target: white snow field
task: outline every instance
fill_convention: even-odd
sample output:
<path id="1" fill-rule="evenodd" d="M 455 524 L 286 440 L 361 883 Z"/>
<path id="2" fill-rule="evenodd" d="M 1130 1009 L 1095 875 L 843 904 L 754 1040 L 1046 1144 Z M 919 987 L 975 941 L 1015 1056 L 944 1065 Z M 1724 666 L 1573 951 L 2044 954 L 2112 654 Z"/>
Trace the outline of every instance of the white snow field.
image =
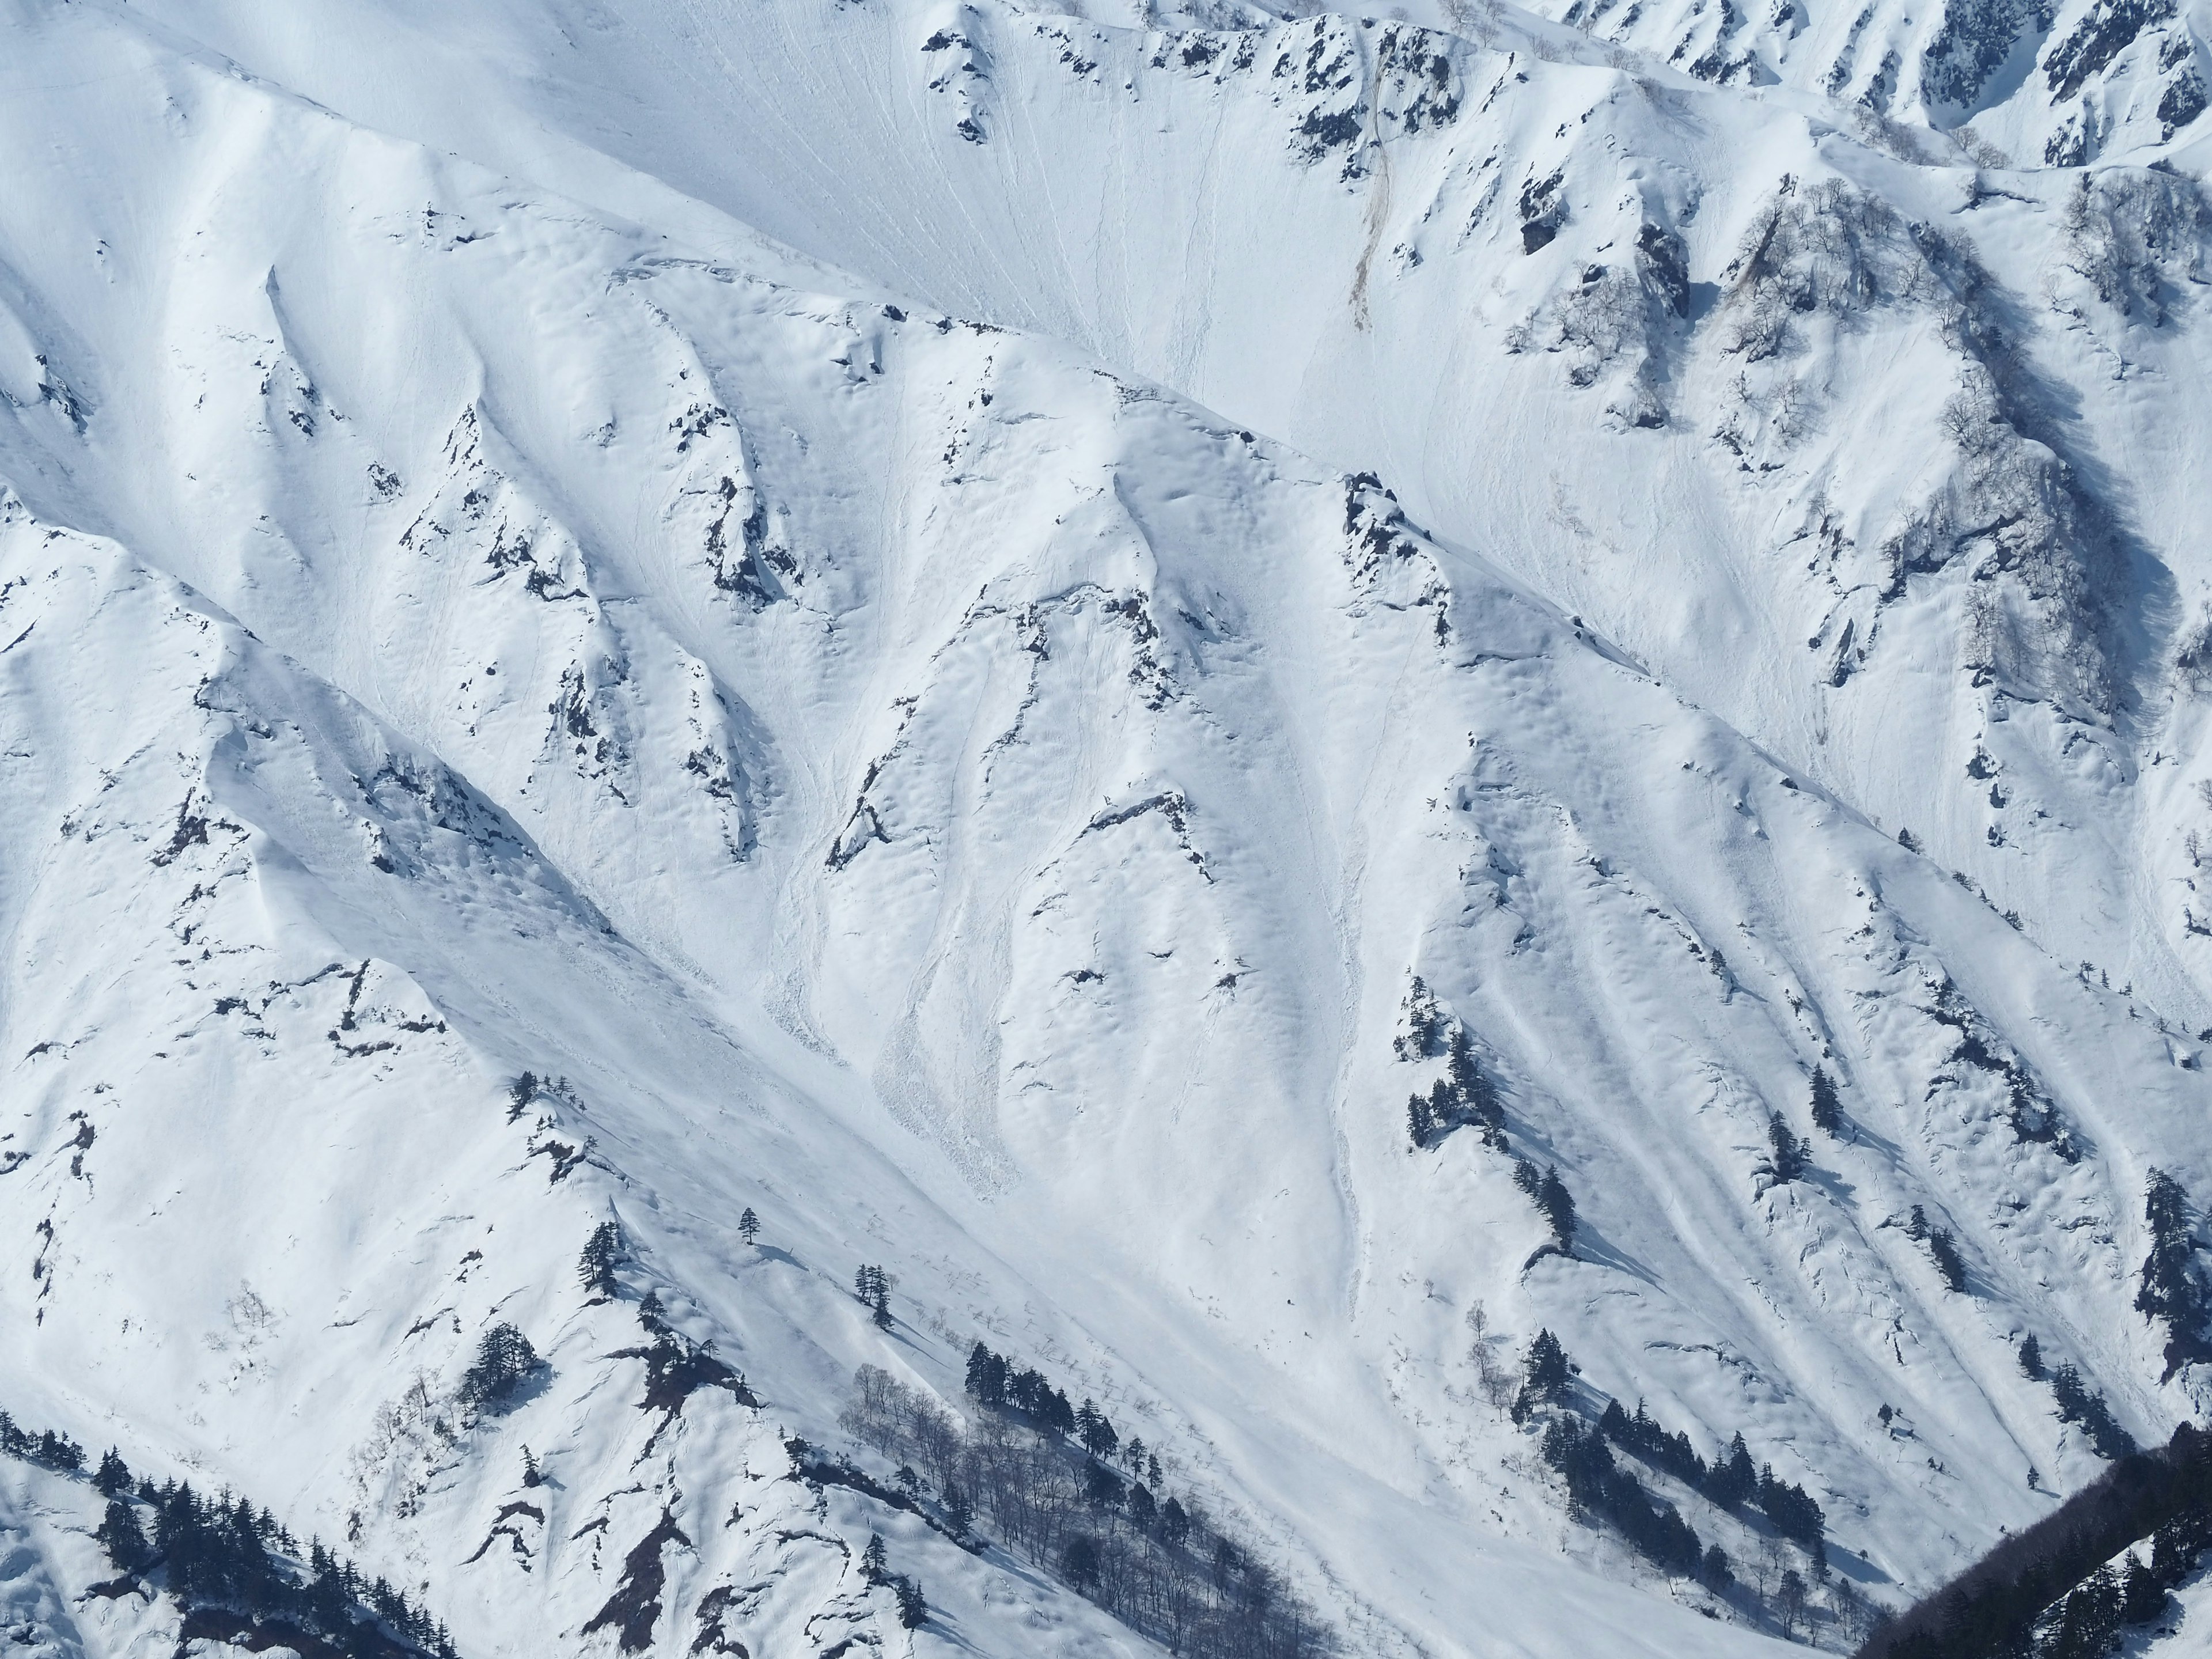
<path id="1" fill-rule="evenodd" d="M 240 1492 L 419 1599 L 465 1656 L 1133 1656 L 1163 1652 L 1018 1548 L 962 1549 L 910 1510 L 806 1475 L 793 1437 L 892 1478 L 840 1421 L 865 1364 L 981 1422 L 963 1375 L 978 1339 L 1100 1407 L 1361 1656 L 1756 1656 L 1787 1649 L 1771 1608 L 1659 1569 L 1583 1516 L 1506 1405 L 1530 1340 L 1556 1333 L 1589 1404 L 1638 1402 L 1711 1458 L 1735 1436 L 1826 1512 L 1828 1565 L 1800 1638 L 1847 1650 L 1851 1603 L 1902 1607 L 2105 1467 L 2016 1357 L 2031 1333 L 2146 1443 L 2212 1407 L 2212 1374 L 2136 1308 L 2152 1169 L 2212 1203 L 2212 377 L 2204 7 L 2133 0 L 1847 8 L 1443 4 L 1384 15 L 900 0 L 0 0 L 0 1408 L 161 1479 Z M 238 1651 L 113 1577 L 86 1481 L 0 1456 L 0 1631 L 40 1659 Z M 1463 1035 L 1503 1113 L 1413 1145 L 1407 1106 L 1447 1071 L 1427 1018 Z M 1623 1457 L 1750 1582 L 1808 1565 L 1766 1529 Z M 744 1378 L 659 1404 L 646 1300 Z M 502 1322 L 547 1362 L 501 1410 L 465 1400 L 462 1375 Z M 1515 1175 L 1556 1167 L 1580 1222 L 1566 1253 Z M 930 1602 L 911 1629 L 860 1559 L 872 1532 Z M 585 1286 L 579 1255 L 610 1220 L 626 1251 L 613 1298 Z M 851 1290 L 863 1262 L 896 1276 L 883 1328 Z M 1840 1126 L 1809 1120 L 1814 1067 L 1838 1080 Z M 1771 1114 L 1812 1163 L 1778 1180 Z M 2196 1595 L 2157 1659 L 2204 1639 Z M 1948 1285 L 1914 1212 L 1963 1259 Z"/>

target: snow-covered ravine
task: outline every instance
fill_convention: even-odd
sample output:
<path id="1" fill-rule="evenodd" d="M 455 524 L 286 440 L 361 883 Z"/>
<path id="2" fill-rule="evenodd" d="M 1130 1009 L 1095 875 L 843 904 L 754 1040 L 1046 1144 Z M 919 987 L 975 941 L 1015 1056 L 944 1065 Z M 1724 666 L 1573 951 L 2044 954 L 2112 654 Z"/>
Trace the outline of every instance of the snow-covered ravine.
<path id="1" fill-rule="evenodd" d="M 1906 100 L 1880 114 L 1814 76 L 1689 74 L 1664 42 L 1492 5 L 1404 19 L 1097 14 L 949 5 L 13 0 L 0 22 L 0 1408 L 161 1482 L 241 1495 L 428 1608 L 464 1656 L 1156 1653 L 1070 1542 L 1176 1548 L 1121 1483 L 1203 1514 L 1359 1655 L 1733 1655 L 1849 1645 L 1862 1609 L 1909 1601 L 2105 1467 L 2047 1378 L 2065 1365 L 2145 1443 L 2203 1410 L 2212 1374 L 2139 1305 L 2152 1171 L 2211 1196 L 2206 805 L 2203 144 L 2127 116 L 2082 167 L 2010 171 Z M 923 1453 L 912 1492 L 854 1404 L 861 1366 L 937 1402 L 973 1446 L 1031 1446 L 1024 1420 L 967 1387 L 977 1342 L 1097 1407 L 1150 1450 L 1046 1547 L 957 1522 Z M 161 1585 L 119 1581 L 89 1474 L 0 1456 L 0 1630 L 57 1656 L 226 1651 Z M 1733 1438 L 1825 1516 L 1824 1569 L 1758 1498 L 1729 1507 L 1647 1456 L 1614 1455 L 1733 1574 L 1677 1570 L 1568 1498 L 1556 1431 L 1617 1401 L 1719 1459 Z M 495 1400 L 469 1374 L 502 1327 L 539 1360 Z M 1521 1371 L 1542 1330 L 1573 1365 L 1549 1402 Z"/>

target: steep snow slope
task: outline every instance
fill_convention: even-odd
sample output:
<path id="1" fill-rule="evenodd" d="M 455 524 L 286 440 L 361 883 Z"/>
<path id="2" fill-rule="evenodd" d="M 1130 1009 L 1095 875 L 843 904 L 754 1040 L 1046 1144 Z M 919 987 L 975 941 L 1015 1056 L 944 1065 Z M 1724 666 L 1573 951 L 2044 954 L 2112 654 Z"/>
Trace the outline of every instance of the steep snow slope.
<path id="1" fill-rule="evenodd" d="M 819 163 L 842 198 L 809 196 L 750 143 L 697 164 L 599 144 L 626 122 L 708 149 L 697 111 L 623 110 L 617 73 L 641 28 L 600 14 L 576 57 L 614 89 L 549 81 L 494 29 L 496 10 L 410 38 L 390 12 L 268 24 L 254 41 L 185 9 L 20 6 L 7 149 L 27 182 L 1 208 L 8 974 L 0 1188 L 26 1270 L 0 1280 L 5 1397 L 136 1465 L 234 1484 L 419 1588 L 471 1653 L 592 1651 L 641 1558 L 666 1565 L 654 1651 L 741 1638 L 757 1653 L 965 1644 L 988 1654 L 1143 1651 L 1145 1644 L 1003 1556 L 976 1560 L 867 1499 L 791 1480 L 785 1432 L 830 1443 L 855 1364 L 896 1368 L 957 1405 L 968 1342 L 1042 1361 L 1160 1447 L 1172 1483 L 1243 1515 L 1360 1651 L 1719 1654 L 1766 1640 L 1563 1517 L 1525 1436 L 1483 1398 L 1470 1351 L 1559 1332 L 1594 1389 L 1647 1401 L 1710 1453 L 1735 1431 L 1827 1509 L 1839 1574 L 1879 1595 L 1922 1588 L 2096 1467 L 2014 1346 L 2030 1329 L 2140 1432 L 2197 1407 L 2131 1304 L 2153 1164 L 2206 1189 L 2200 1047 L 2136 1001 L 2075 971 L 2082 935 L 2129 941 L 2136 847 L 2091 817 L 2129 768 L 2069 596 L 2000 564 L 1990 603 L 2038 629 L 1979 687 L 1943 655 L 1975 590 L 1909 591 L 1881 612 L 1830 788 L 1700 706 L 1783 708 L 1818 680 L 1764 651 L 1784 604 L 1742 583 L 1739 655 L 1688 672 L 1709 630 L 1651 602 L 1719 536 L 1632 574 L 1474 532 L 1528 512 L 1542 470 L 1505 487 L 1548 441 L 1563 457 L 1567 417 L 1438 419 L 1458 449 L 1348 477 L 1099 357 L 1160 371 L 1175 312 L 1136 275 L 1179 210 L 1094 218 L 1077 282 L 1027 286 L 1062 221 L 1020 173 Z M 1231 143 L 1212 164 L 1245 186 L 1255 212 L 1192 264 L 1220 272 L 1219 326 L 1190 333 L 1179 378 L 1328 437 L 1394 400 L 1422 408 L 1450 360 L 1370 267 L 1367 328 L 1394 355 L 1325 375 L 1269 347 L 1334 307 L 1367 210 L 1278 109 L 1267 173 Z M 2038 851 L 2027 931 L 1862 815 L 1957 740 L 1958 709 L 2005 709 L 1993 759 L 2088 806 Z M 1617 74 L 1437 40 L 1407 60 L 1398 120 L 1496 84 L 1499 330 L 1557 291 L 1588 202 L 1516 196 L 1563 86 L 1664 112 Z M 1877 270 L 1794 310 L 1753 280 L 1698 326 L 1834 328 L 1839 358 L 1885 327 L 1972 368 L 1958 256 L 1870 221 Z M 1417 974 L 1474 1039 L 1516 1152 L 1557 1164 L 1581 1210 L 1572 1259 L 1552 1252 L 1509 1160 L 1470 1130 L 1408 1148 L 1404 1100 L 1442 1068 L 1400 1041 Z M 1579 415 L 1573 463 L 1612 495 L 1601 398 L 1633 398 L 1634 355 L 1575 386 L 1534 349 L 1492 361 L 1487 395 Z M 632 1298 L 650 1289 L 764 1404 L 729 1388 L 641 1411 L 653 1361 Z M 914 74 L 919 15 L 759 13 L 862 70 Z M 455 1399 L 478 1335 L 520 1324 L 553 1363 L 542 1391 L 502 1418 Z M 1072 168 L 1119 117 L 1078 41 L 1038 121 Z M 1775 1185 L 1767 1119 L 1802 1131 L 1816 1062 L 1843 1078 L 1848 1131 L 1817 1140 L 1818 1173 Z M 1755 109 L 1693 158 L 1716 191 L 1778 134 L 1825 153 L 1803 109 Z M 988 92 L 915 91 L 941 155 L 1006 154 Z M 940 1609 L 902 1632 L 853 1565 L 872 1527 Z M 1346 25 L 1224 37 L 1211 82 L 1181 41 L 1192 97 L 1228 100 L 1236 54 L 1354 38 Z M 631 1244 L 624 1297 L 591 1304 L 573 1263 L 586 1235 L 617 1216 Z M 1311 286 L 1247 258 L 1267 215 L 1310 205 Z M 1602 598 L 1674 655 L 1595 635 L 1538 590 Z M 79 1595 L 62 1546 L 81 1487 L 12 1500 Z M 879 1334 L 842 1288 L 862 1260 L 898 1273 L 897 1323 Z M 958 297 L 1026 332 L 914 298 L 994 246 L 1019 281 L 979 268 Z M 911 240 L 863 250 L 873 205 L 927 183 Z M 1104 336 L 1076 303 L 1118 248 L 1127 321 Z M 849 129 L 738 98 L 719 107 L 830 149 Z M 1903 1225 L 1914 1205 L 1956 1230 L 1964 1295 Z M 1803 258 L 1823 256 L 1836 198 L 1778 210 Z M 380 55 L 428 39 L 451 48 L 403 83 Z M 1936 187 L 1851 149 L 1887 188 Z M 768 1220 L 757 1251 L 734 1232 L 751 1205 Z"/>
<path id="2" fill-rule="evenodd" d="M 1058 335 L 1345 467 L 1386 475 L 1418 521 L 1492 554 L 1695 699 L 1976 880 L 2055 954 L 2136 986 L 2191 1029 L 2212 1022 L 2191 836 L 2207 830 L 2192 769 L 2209 589 L 2191 455 L 2207 364 L 2198 303 L 2212 212 L 2186 172 L 1993 170 L 1950 137 L 1804 92 L 1714 88 L 1508 9 L 1468 15 L 1461 39 L 1323 14 L 1241 33 L 1164 33 L 988 8 L 499 9 L 432 76 L 399 72 L 424 56 L 429 15 L 342 52 L 328 43 L 363 32 L 342 5 L 270 26 L 258 9 L 193 2 L 166 9 L 247 62 L 350 113 L 609 204 L 660 199 L 666 182 L 832 264 L 958 313 Z"/>

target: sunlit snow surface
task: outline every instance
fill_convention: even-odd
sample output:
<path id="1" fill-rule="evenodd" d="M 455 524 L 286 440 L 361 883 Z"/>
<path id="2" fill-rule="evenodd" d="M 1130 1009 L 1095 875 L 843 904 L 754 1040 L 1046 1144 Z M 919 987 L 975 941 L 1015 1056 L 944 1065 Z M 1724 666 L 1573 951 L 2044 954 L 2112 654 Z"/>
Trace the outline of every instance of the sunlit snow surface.
<path id="1" fill-rule="evenodd" d="M 2145 1440 L 2206 1403 L 2132 1304 L 2149 1166 L 2212 1195 L 2203 785 L 2205 210 L 2189 136 L 2092 170 L 1989 171 L 1933 128 L 1871 125 L 1810 86 L 1717 86 L 1510 9 L 1425 20 L 1083 17 L 986 5 L 15 3 L 0 63 L 0 1405 L 155 1474 L 241 1490 L 422 1597 L 470 1656 L 611 1651 L 592 1620 L 637 1541 L 675 1517 L 656 1654 L 694 1652 L 711 1590 L 744 1588 L 752 1654 L 1154 1652 L 1023 1561 L 967 1556 L 893 1511 L 789 1480 L 788 1434 L 832 1446 L 852 1368 L 882 1364 L 957 1405 L 977 1336 L 1098 1400 L 1371 1654 L 1697 1655 L 1781 1651 L 1571 1520 L 1528 1439 L 1475 1387 L 1474 1310 L 1507 1358 L 1549 1326 L 1590 1384 L 1718 1449 L 1735 1431 L 1825 1507 L 1837 1569 L 1893 1605 L 1928 1587 L 2101 1468 L 2014 1360 L 2022 1334 L 2080 1365 Z M 170 1651 L 174 1611 L 102 1597 L 84 1486 L 0 1464 L 0 1608 L 61 1655 Z M 1404 1103 L 1442 1069 L 1394 1049 L 1415 974 L 1473 1033 L 1519 1153 L 1561 1169 L 1583 1218 L 1573 1261 L 1472 1132 L 1411 1151 Z M 702 1392 L 671 1424 L 645 1410 L 635 1301 L 587 1305 L 576 1255 L 610 1216 L 678 1327 L 742 1370 L 763 1408 Z M 453 1393 L 484 1329 L 505 1320 L 552 1362 L 529 1399 L 468 1426 Z M 855 1565 L 872 1528 L 937 1610 L 909 1633 Z M 1902 1224 L 1915 1204 L 1959 1234 L 1970 1284 L 1954 1294 Z M 1773 1109 L 1814 1140 L 1814 1176 L 1771 1185 Z M 863 1261 L 898 1276 L 886 1334 L 847 1289 Z M 1813 1065 L 1841 1079 L 1847 1139 L 1810 1130 Z M 511 1114 L 520 1072 L 566 1081 Z"/>

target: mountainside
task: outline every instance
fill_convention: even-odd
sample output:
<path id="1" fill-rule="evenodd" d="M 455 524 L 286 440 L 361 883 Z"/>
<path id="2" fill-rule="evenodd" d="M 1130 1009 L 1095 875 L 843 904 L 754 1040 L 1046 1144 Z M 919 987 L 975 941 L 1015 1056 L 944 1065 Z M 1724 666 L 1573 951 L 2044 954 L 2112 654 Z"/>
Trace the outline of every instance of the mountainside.
<path id="1" fill-rule="evenodd" d="M 0 142 L 0 1408 L 88 1449 L 0 1458 L 0 1626 L 41 1655 L 224 1652 L 281 1639 L 187 1583 L 167 1480 L 250 1498 L 290 1573 L 317 1540 L 443 1623 L 460 1655 L 1284 1652 L 1283 1620 L 1353 1654 L 1749 1655 L 1856 1637 L 2142 1442 L 2212 1407 L 2212 1288 L 2194 1205 L 2212 1191 L 2212 921 L 2195 888 L 2212 811 L 2204 689 L 2212 639 L 2201 15 L 2188 9 L 1694 12 L 1466 6 L 1384 18 L 924 3 L 8 0 Z M 88 1471 L 114 1445 L 167 1557 L 126 1568 Z M 1112 1419 L 1086 1458 L 1054 1428 L 1051 1389 Z M 975 1382 L 977 1343 L 1048 1386 L 1018 1400 Z M 1192 1585 L 1201 1613 L 1123 1575 L 1140 1558 Z M 1737 1434 L 1763 1480 L 1731 1492 L 1717 1474 Z"/>

